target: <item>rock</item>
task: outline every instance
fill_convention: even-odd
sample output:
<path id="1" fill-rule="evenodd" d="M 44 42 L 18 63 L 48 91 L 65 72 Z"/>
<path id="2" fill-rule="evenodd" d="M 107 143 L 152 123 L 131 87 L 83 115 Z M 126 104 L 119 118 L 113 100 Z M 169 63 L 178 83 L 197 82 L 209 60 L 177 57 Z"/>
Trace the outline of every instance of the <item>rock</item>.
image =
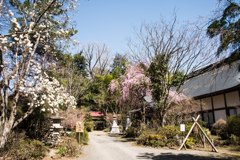
<path id="1" fill-rule="evenodd" d="M 55 160 L 61 159 L 61 155 L 59 154 L 57 154 L 50 157 L 53 159 L 57 159 Z"/>

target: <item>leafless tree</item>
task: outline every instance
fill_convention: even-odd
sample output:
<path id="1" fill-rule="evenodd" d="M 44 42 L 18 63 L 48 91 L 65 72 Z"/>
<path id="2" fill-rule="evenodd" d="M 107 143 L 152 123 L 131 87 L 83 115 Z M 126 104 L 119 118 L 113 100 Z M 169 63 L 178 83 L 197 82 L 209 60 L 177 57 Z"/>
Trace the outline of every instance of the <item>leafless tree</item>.
<path id="1" fill-rule="evenodd" d="M 66 111 L 59 111 L 61 116 L 65 117 L 64 118 L 64 120 L 62 122 L 63 128 L 64 126 L 65 131 L 68 129 L 73 128 L 75 127 L 77 122 L 85 123 L 84 122 L 84 117 L 86 113 L 83 110 L 79 109 L 68 108 Z"/>
<path id="2" fill-rule="evenodd" d="M 172 106 L 171 109 L 169 109 L 166 116 L 169 121 L 169 122 L 166 123 L 170 123 L 173 125 L 179 124 L 187 121 L 191 121 L 192 119 L 192 117 L 196 117 L 198 113 L 202 110 L 200 109 L 204 109 L 207 107 L 205 103 L 202 103 L 198 100 L 194 100 L 194 98 L 187 98 L 183 100 L 178 102 L 174 102 L 170 105 Z"/>
<path id="3" fill-rule="evenodd" d="M 176 16 L 169 23 L 163 20 L 159 23 L 149 24 L 144 23 L 140 26 L 139 30 L 136 30 L 136 36 L 137 42 L 131 41 L 130 39 L 129 43 L 130 53 L 133 61 L 137 62 L 141 62 L 147 66 L 153 67 L 150 64 L 154 61 L 158 64 L 158 68 L 151 68 L 154 70 L 158 69 L 160 71 L 158 73 L 154 71 L 157 80 L 159 84 L 157 86 L 160 89 L 156 89 L 156 85 L 151 84 L 154 91 L 153 98 L 157 106 L 159 114 L 159 118 L 163 124 L 160 125 L 164 126 L 164 120 L 166 116 L 168 110 L 170 110 L 172 106 L 171 104 L 175 101 L 177 96 L 181 91 L 181 87 L 185 80 L 190 77 L 194 73 L 201 68 L 210 64 L 217 60 L 213 51 L 215 49 L 215 45 L 211 43 L 211 40 L 207 38 L 205 32 L 203 34 L 202 30 L 194 29 L 187 26 L 179 26 L 176 20 Z M 177 80 L 179 82 L 174 85 L 174 79 L 178 76 L 179 72 L 182 72 L 182 78 Z M 168 96 L 174 90 L 175 95 Z"/>
<path id="4" fill-rule="evenodd" d="M 87 70 L 92 79 L 94 79 L 95 75 L 98 75 L 105 76 L 109 73 L 108 68 L 111 62 L 110 50 L 106 43 L 95 43 L 91 42 L 93 43 L 88 43 L 87 45 L 83 45 L 83 53 L 86 59 L 87 65 Z"/>

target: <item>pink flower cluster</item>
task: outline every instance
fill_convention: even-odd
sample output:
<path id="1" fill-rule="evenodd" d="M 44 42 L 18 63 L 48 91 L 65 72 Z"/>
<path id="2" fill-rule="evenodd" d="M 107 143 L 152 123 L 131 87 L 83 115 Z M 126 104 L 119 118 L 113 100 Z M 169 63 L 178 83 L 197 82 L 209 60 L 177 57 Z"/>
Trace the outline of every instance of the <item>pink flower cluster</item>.
<path id="1" fill-rule="evenodd" d="M 177 103 L 182 101 L 188 99 L 188 97 L 182 93 L 177 93 L 176 91 L 172 91 L 170 90 L 169 92 L 168 101 L 172 101 L 173 99 L 174 102 L 178 102 Z"/>
<path id="2" fill-rule="evenodd" d="M 118 90 L 120 94 L 118 98 L 118 104 L 119 104 L 124 107 L 128 107 L 125 105 L 129 105 L 130 108 L 137 108 L 141 107 L 143 99 L 146 95 L 151 96 L 151 91 L 149 87 L 150 83 L 151 83 L 149 78 L 144 74 L 144 69 L 138 66 L 140 65 L 136 65 L 132 67 L 128 66 L 126 70 L 126 74 L 121 76 L 120 85 L 118 80 L 112 80 L 110 84 L 108 89 L 110 92 L 112 96 L 117 94 L 116 90 L 117 92 Z M 189 98 L 182 93 L 178 93 L 175 91 L 170 90 L 168 94 L 167 104 L 168 103 L 178 103 L 184 100 L 188 99 Z"/>
<path id="3" fill-rule="evenodd" d="M 136 65 L 132 67 L 130 66 L 128 66 L 126 70 L 126 74 L 122 76 L 121 77 L 121 85 L 119 85 L 118 81 L 114 80 L 110 83 L 109 88 L 111 95 L 113 95 L 116 90 L 120 88 L 121 94 L 118 101 L 119 105 L 123 105 L 127 103 L 132 106 L 139 106 L 141 102 L 141 99 L 145 96 L 147 92 L 151 92 L 149 91 L 149 87 L 150 79 L 144 74 L 144 70 L 140 67 L 137 65 Z"/>

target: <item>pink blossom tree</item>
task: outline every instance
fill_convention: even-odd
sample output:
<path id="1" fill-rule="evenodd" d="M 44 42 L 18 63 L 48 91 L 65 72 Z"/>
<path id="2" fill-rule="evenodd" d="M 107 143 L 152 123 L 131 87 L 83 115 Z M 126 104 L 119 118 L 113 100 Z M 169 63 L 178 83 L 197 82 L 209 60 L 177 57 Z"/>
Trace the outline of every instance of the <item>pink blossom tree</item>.
<path id="1" fill-rule="evenodd" d="M 190 98 L 185 95 L 182 93 L 178 93 L 175 91 L 171 91 L 171 89 L 169 93 L 168 104 L 169 102 L 171 107 L 167 110 L 166 115 L 166 119 L 167 119 L 166 123 L 169 124 L 175 125 L 176 124 L 183 123 L 184 121 L 188 121 L 192 119 L 192 116 L 196 116 L 201 107 L 204 108 L 205 108 L 205 104 L 201 103 L 199 102 L 201 101 L 197 101 L 190 97 Z"/>
<path id="2" fill-rule="evenodd" d="M 122 111 L 128 111 L 135 108 L 139 108 L 143 106 L 143 101 L 144 95 L 145 97 L 147 93 L 150 93 L 149 87 L 150 80 L 144 73 L 144 69 L 139 65 L 135 65 L 131 67 L 132 66 L 128 65 L 126 70 L 126 74 L 121 76 L 120 79 L 120 85 L 118 80 L 113 80 L 109 85 L 109 90 L 112 96 L 118 94 L 117 104 L 121 107 Z"/>

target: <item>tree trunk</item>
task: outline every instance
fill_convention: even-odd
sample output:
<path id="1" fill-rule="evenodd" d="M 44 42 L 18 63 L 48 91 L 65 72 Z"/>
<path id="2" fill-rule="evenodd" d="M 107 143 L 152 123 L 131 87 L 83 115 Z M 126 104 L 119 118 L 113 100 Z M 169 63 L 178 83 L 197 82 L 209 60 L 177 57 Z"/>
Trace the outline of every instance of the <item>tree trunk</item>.
<path id="1" fill-rule="evenodd" d="M 6 143 L 11 130 L 12 130 L 12 127 L 10 126 L 13 126 L 13 120 L 11 119 L 5 123 L 2 127 L 2 135 L 0 137 L 0 149 L 2 149 L 5 145 Z"/>
<path id="2" fill-rule="evenodd" d="M 7 139 L 8 130 L 7 132 L 6 128 L 2 133 L 1 137 L 0 138 L 0 150 L 5 146 Z"/>
<path id="3" fill-rule="evenodd" d="M 164 118 L 162 116 L 160 119 L 161 123 L 161 127 L 164 127 Z"/>
<path id="4" fill-rule="evenodd" d="M 166 114 L 162 111 L 160 111 L 159 116 L 160 114 L 160 118 L 158 119 L 160 119 L 161 127 L 164 127 L 164 123 Z"/>

